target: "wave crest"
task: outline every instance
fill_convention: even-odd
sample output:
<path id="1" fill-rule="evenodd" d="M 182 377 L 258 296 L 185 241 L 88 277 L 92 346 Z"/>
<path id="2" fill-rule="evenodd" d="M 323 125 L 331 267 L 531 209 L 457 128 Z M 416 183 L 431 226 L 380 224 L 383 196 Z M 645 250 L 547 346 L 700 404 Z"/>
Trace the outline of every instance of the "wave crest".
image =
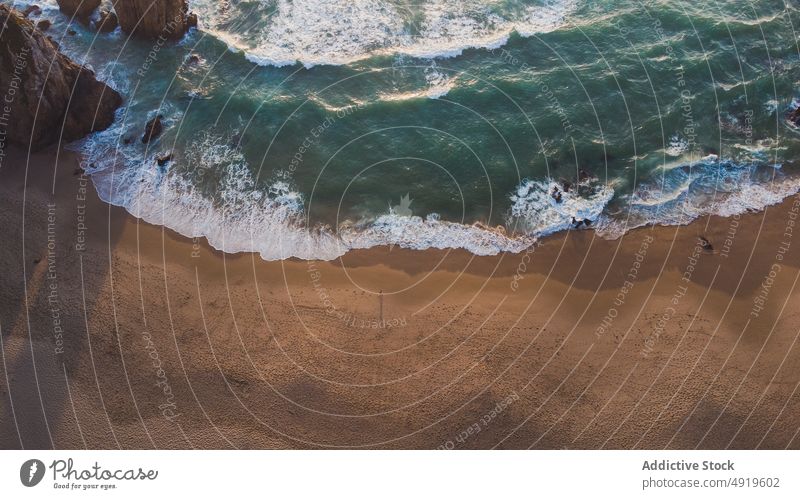
<path id="1" fill-rule="evenodd" d="M 575 8 L 572 0 L 548 0 L 535 5 L 521 1 L 504 2 L 497 5 L 477 0 L 429 0 L 417 3 L 401 4 L 384 0 L 350 0 L 346 2 L 335 0 L 279 0 L 255 11 L 249 10 L 244 17 L 257 19 L 245 25 L 231 23 L 232 14 L 222 11 L 216 0 L 198 0 L 193 6 L 203 21 L 203 28 L 227 43 L 232 50 L 244 52 L 247 59 L 259 65 L 285 66 L 300 63 L 307 67 L 318 65 L 342 65 L 377 55 L 402 54 L 420 58 L 454 57 L 471 48 L 495 48 L 504 45 L 513 31 L 525 36 L 552 31 L 564 25 L 566 16 Z"/>

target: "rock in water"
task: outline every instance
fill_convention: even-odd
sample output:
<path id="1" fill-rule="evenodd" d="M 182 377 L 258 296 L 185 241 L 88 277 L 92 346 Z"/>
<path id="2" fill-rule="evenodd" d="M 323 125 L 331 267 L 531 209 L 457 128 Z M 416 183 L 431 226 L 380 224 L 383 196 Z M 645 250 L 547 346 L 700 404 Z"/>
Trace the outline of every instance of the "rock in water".
<path id="1" fill-rule="evenodd" d="M 163 130 L 162 115 L 157 115 L 156 117 L 147 122 L 145 126 L 145 130 L 144 134 L 142 138 L 142 142 L 146 144 L 158 138 Z"/>
<path id="2" fill-rule="evenodd" d="M 57 0 L 61 12 L 69 16 L 72 16 L 85 24 L 88 24 L 89 17 L 100 4 L 102 0 Z"/>
<path id="3" fill-rule="evenodd" d="M 124 32 L 144 38 L 155 39 L 161 38 L 174 40 L 181 38 L 189 28 L 197 23 L 196 15 L 188 13 L 187 0 L 113 0 L 114 9 L 116 13 L 121 27 Z"/>
<path id="4" fill-rule="evenodd" d="M 799 107 L 792 110 L 787 113 L 786 118 L 789 122 L 795 126 L 800 127 L 800 107 Z"/>
<path id="5" fill-rule="evenodd" d="M 0 107 L 0 127 L 5 128 L 9 142 L 37 150 L 61 140 L 68 141 L 79 139 L 92 132 L 105 129 L 113 122 L 115 110 L 122 104 L 122 98 L 118 93 L 103 83 L 98 81 L 90 70 L 77 64 L 58 51 L 55 44 L 17 11 L 0 4 L 0 73 L 0 87 L 6 91 L 6 110 Z"/>
<path id="6" fill-rule="evenodd" d="M 95 23 L 95 28 L 98 32 L 103 33 L 108 33 L 114 31 L 118 25 L 118 19 L 115 13 L 111 11 L 103 9 L 99 13 L 98 19 Z"/>
<path id="7" fill-rule="evenodd" d="M 168 154 L 163 155 L 156 158 L 158 166 L 164 166 L 169 163 L 172 159 L 173 157 L 172 153 L 168 153 Z"/>
<path id="8" fill-rule="evenodd" d="M 41 14 L 41 8 L 37 5 L 29 5 L 22 11 L 22 15 L 27 18 L 32 14 L 36 16 L 42 15 Z"/>
<path id="9" fill-rule="evenodd" d="M 39 30 L 44 31 L 48 30 L 52 25 L 51 21 L 50 21 L 46 19 L 39 21 L 36 25 Z"/>

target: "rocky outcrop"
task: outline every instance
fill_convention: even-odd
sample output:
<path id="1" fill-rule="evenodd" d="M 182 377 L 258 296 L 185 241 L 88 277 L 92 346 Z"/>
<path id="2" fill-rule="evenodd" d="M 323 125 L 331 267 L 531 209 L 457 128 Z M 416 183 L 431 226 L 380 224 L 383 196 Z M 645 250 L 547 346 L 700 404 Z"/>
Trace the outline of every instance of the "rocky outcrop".
<path id="1" fill-rule="evenodd" d="M 800 127 L 800 107 L 798 107 L 789 111 L 786 116 L 787 121 L 796 127 Z"/>
<path id="2" fill-rule="evenodd" d="M 153 39 L 163 38 L 175 40 L 181 38 L 189 28 L 197 25 L 197 17 L 193 14 L 189 14 L 187 0 L 113 0 L 114 9 L 118 18 L 120 26 L 124 32 L 144 38 Z"/>
<path id="3" fill-rule="evenodd" d="M 115 13 L 111 11 L 103 9 L 99 13 L 97 21 L 95 23 L 95 28 L 98 32 L 103 33 L 108 33 L 114 31 L 118 25 L 118 19 Z"/>
<path id="4" fill-rule="evenodd" d="M 158 115 L 146 123 L 145 128 L 144 134 L 142 137 L 141 141 L 146 144 L 158 138 L 161 134 L 163 130 L 162 115 Z"/>
<path id="5" fill-rule="evenodd" d="M 37 5 L 29 5 L 22 11 L 22 15 L 27 18 L 32 15 L 37 16 L 41 15 L 41 8 Z"/>
<path id="6" fill-rule="evenodd" d="M 89 17 L 100 4 L 102 0 L 57 0 L 61 12 L 69 16 L 74 17 L 84 23 L 88 24 Z"/>
<path id="7" fill-rule="evenodd" d="M 76 140 L 94 131 L 105 129 L 113 122 L 115 110 L 121 105 L 122 99 L 118 93 L 97 79 L 91 71 L 77 64 L 59 52 L 55 44 L 17 11 L 0 4 L 0 93 L 4 94 L 4 107 L 1 108 L 6 137 L 9 141 L 25 147 L 29 145 L 35 150 L 57 142 Z"/>
<path id="8" fill-rule="evenodd" d="M 168 164 L 173 158 L 173 154 L 172 153 L 168 153 L 160 156 L 157 156 L 156 159 L 158 166 L 164 166 Z"/>

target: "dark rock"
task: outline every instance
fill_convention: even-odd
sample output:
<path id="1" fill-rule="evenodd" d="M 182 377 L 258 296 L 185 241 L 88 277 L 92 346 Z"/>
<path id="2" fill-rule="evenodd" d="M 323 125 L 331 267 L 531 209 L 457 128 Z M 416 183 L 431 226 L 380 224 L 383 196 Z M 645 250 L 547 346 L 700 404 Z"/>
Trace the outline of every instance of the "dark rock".
<path id="1" fill-rule="evenodd" d="M 142 142 L 146 144 L 158 138 L 161 134 L 163 130 L 162 115 L 157 115 L 156 117 L 147 122 L 142 140 Z"/>
<path id="2" fill-rule="evenodd" d="M 6 28 L 0 31 L 0 89 L 16 88 L 6 96 L 13 102 L 8 103 L 12 120 L 8 130 L 8 137 L 10 142 L 37 150 L 62 140 L 69 141 L 79 139 L 92 132 L 105 129 L 113 122 L 116 109 L 122 104 L 122 98 L 118 93 L 103 83 L 98 81 L 90 70 L 77 64 L 58 51 L 57 46 L 17 11 L 0 4 L 0 24 Z"/>
<path id="3" fill-rule="evenodd" d="M 168 153 L 168 154 L 161 156 L 157 157 L 156 159 L 158 166 L 164 166 L 169 163 L 172 159 L 173 158 L 173 154 L 172 153 Z"/>
<path id="4" fill-rule="evenodd" d="M 129 136 L 123 138 L 123 144 L 126 145 L 133 143 L 133 138 Z"/>
<path id="5" fill-rule="evenodd" d="M 91 15 L 100 4 L 102 0 L 57 0 L 60 11 L 66 15 L 71 16 L 88 25 L 89 19 Z"/>
<path id="6" fill-rule="evenodd" d="M 550 194 L 553 199 L 558 203 L 562 203 L 562 193 L 558 188 L 557 186 L 554 186 L 552 191 Z"/>
<path id="7" fill-rule="evenodd" d="M 236 133 L 231 137 L 230 146 L 235 149 L 239 149 L 247 143 L 247 139 L 244 135 L 240 133 Z"/>
<path id="8" fill-rule="evenodd" d="M 187 59 L 187 63 L 192 64 L 198 64 L 200 61 L 200 57 L 196 54 L 191 54 Z"/>
<path id="9" fill-rule="evenodd" d="M 795 126 L 800 127 L 800 107 L 797 108 L 792 110 L 788 113 L 786 117 L 787 121 L 788 121 Z"/>
<path id="10" fill-rule="evenodd" d="M 52 25 L 52 22 L 46 19 L 39 21 L 36 26 L 39 30 L 44 31 L 48 30 Z"/>
<path id="11" fill-rule="evenodd" d="M 188 7 L 187 0 L 113 0 L 114 10 L 118 18 L 120 27 L 127 33 L 144 38 L 151 39 L 165 38 L 175 40 L 182 38 L 188 29 L 198 23 L 195 14 L 188 14 Z"/>
<path id="12" fill-rule="evenodd" d="M 702 236 L 698 236 L 700 241 L 700 244 L 703 249 L 707 251 L 713 251 L 713 248 L 714 249 L 712 244 L 706 237 Z"/>
<path id="13" fill-rule="evenodd" d="M 71 36 L 73 36 L 77 34 L 77 32 L 73 29 L 69 28 L 68 30 L 67 28 L 67 34 Z"/>
<path id="14" fill-rule="evenodd" d="M 26 18 L 27 18 L 32 14 L 36 16 L 42 15 L 41 14 L 41 8 L 37 5 L 29 5 L 22 11 L 22 15 Z"/>
<path id="15" fill-rule="evenodd" d="M 115 13 L 105 9 L 100 10 L 98 20 L 94 24 L 96 30 L 101 33 L 108 33 L 112 32 L 117 28 L 118 24 L 118 19 Z"/>

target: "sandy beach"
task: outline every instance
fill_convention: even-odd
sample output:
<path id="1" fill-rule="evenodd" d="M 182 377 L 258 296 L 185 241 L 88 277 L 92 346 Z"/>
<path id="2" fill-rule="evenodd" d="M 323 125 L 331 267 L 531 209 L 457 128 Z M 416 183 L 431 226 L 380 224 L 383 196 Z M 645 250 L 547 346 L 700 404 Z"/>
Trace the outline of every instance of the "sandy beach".
<path id="1" fill-rule="evenodd" d="M 204 243 L 143 222 L 99 200 L 89 178 L 80 173 L 78 155 L 62 150 L 33 154 L 10 149 L 0 171 L 2 237 L 0 320 L 3 368 L 0 378 L 0 448 L 456 448 L 623 448 L 800 448 L 800 345 L 799 241 L 794 238 L 800 199 L 797 195 L 762 212 L 731 218 L 708 217 L 681 227 L 643 227 L 611 242 L 589 231 L 573 231 L 552 236 L 526 253 L 476 257 L 464 251 L 411 251 L 396 247 L 350 252 L 340 260 L 328 262 L 286 261 L 267 262 L 252 254 L 223 254 Z M 697 236 L 705 235 L 715 249 L 704 250 Z"/>

